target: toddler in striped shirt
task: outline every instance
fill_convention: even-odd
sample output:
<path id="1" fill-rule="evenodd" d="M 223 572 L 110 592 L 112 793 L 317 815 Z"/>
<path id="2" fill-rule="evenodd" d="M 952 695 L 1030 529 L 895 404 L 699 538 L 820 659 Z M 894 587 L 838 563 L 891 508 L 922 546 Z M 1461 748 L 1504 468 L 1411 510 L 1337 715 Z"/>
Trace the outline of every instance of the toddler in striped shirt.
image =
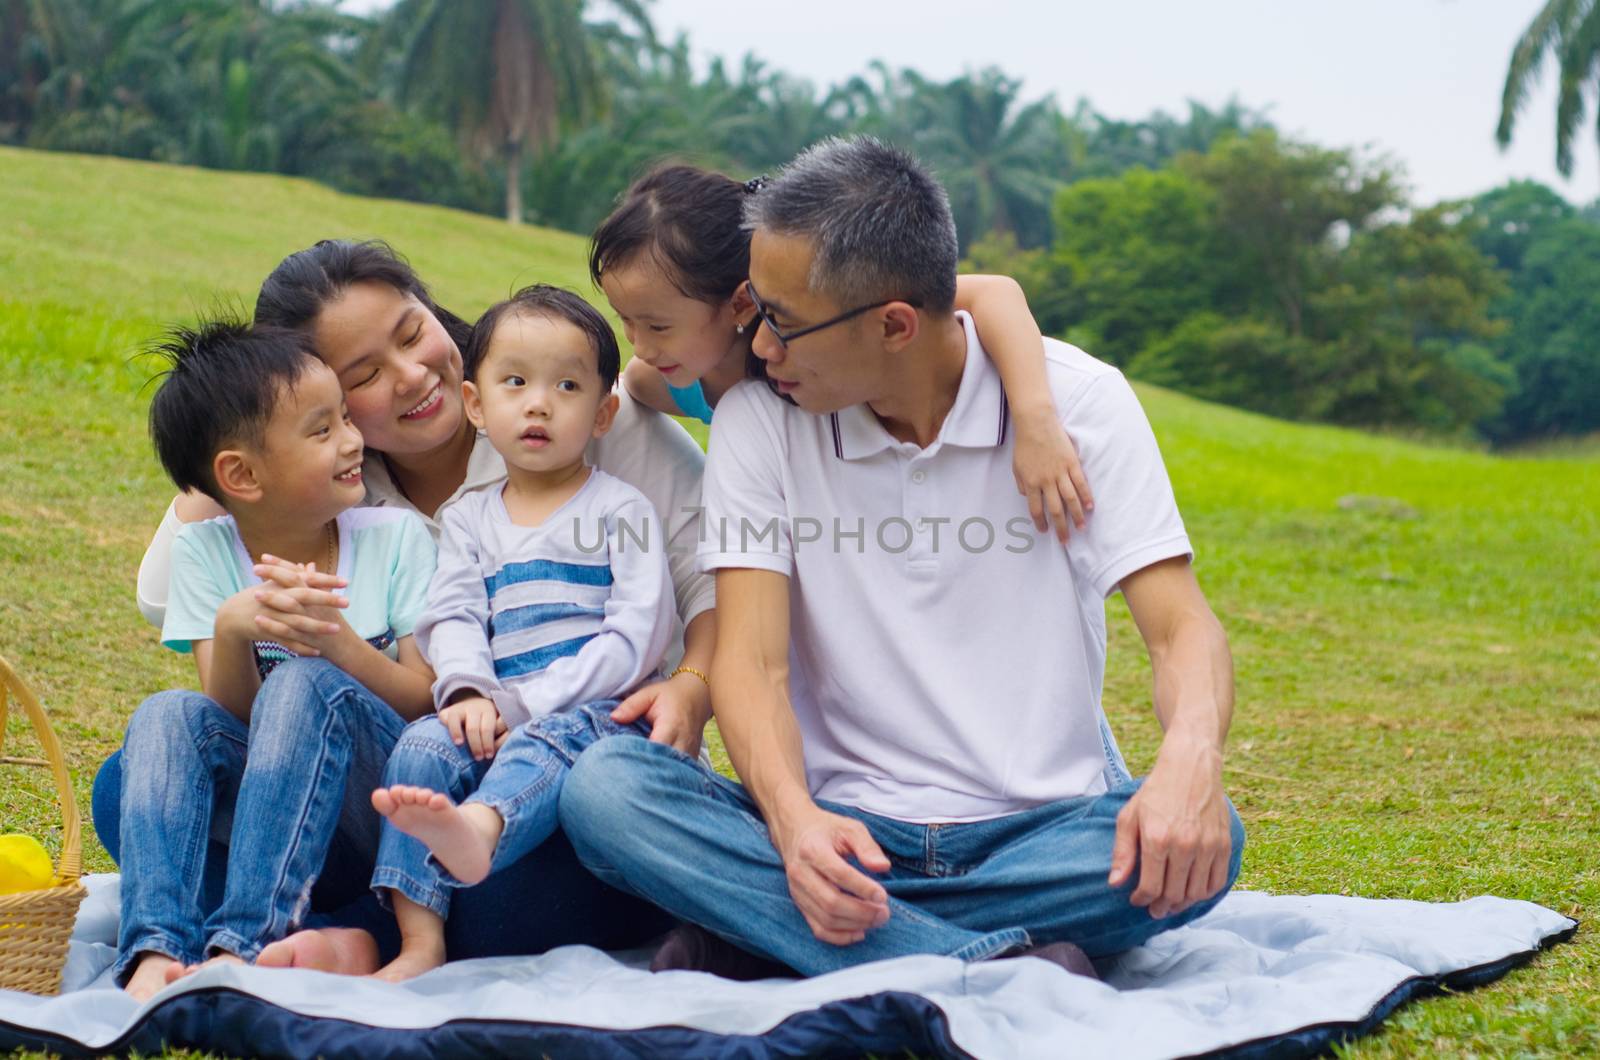
<path id="1" fill-rule="evenodd" d="M 577 754 L 600 738 L 617 734 L 649 735 L 645 723 L 618 724 L 610 713 L 632 689 L 658 676 L 673 626 L 673 596 L 662 524 L 649 502 L 635 488 L 584 463 L 585 445 L 608 429 L 619 402 L 612 389 L 621 361 L 615 337 L 606 321 L 576 294 L 537 284 L 484 312 L 465 351 L 466 413 L 506 460 L 505 484 L 467 494 L 445 511 L 439 561 L 415 636 L 435 671 L 435 715 L 407 727 L 371 802 L 385 819 L 372 886 L 392 904 L 403 936 L 400 956 L 377 974 L 391 980 L 407 979 L 444 962 L 444 926 L 453 887 L 473 885 L 533 850 L 555 832 L 561 785 Z"/>

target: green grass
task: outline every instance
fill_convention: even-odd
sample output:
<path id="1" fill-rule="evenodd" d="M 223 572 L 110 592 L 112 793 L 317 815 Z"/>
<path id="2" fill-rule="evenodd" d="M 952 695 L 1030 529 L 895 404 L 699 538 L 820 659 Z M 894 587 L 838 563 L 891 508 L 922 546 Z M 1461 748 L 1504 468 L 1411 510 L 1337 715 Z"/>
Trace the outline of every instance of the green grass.
<path id="1" fill-rule="evenodd" d="M 1506 458 L 1331 429 L 1290 425 L 1142 387 L 1198 551 L 1198 573 L 1233 642 L 1240 700 L 1229 753 L 1228 785 L 1251 833 L 1241 885 L 1280 892 L 1326 892 L 1446 901 L 1487 893 L 1532 900 L 1584 919 L 1600 906 L 1600 638 L 1600 453 L 1587 446 Z M 162 321 L 193 316 L 222 297 L 248 303 L 259 280 L 283 254 L 326 236 L 383 235 L 410 256 L 444 303 L 469 316 L 521 283 L 549 279 L 587 292 L 581 239 L 445 210 L 348 198 L 300 181 L 0 149 L 0 482 L 0 647 L 43 696 L 68 747 L 84 812 L 93 768 L 117 743 L 127 715 L 148 692 L 193 680 L 186 661 L 161 650 L 133 607 L 133 572 L 170 492 L 143 439 L 142 378 L 126 358 Z M 1561 1055 L 1600 1051 L 1600 951 L 1588 930 L 1487 989 L 1410 1005 L 1348 1056 Z M 1106 704 L 1136 770 L 1149 764 L 1160 733 L 1150 713 L 1147 660 L 1121 602 L 1113 600 Z M 51 836 L 60 828 L 44 778 L 8 772 L 0 793 L 0 828 Z M 92 839 L 86 845 L 92 869 L 112 867 Z M 7 732 L 25 746 L 27 725 L 13 718 Z"/>

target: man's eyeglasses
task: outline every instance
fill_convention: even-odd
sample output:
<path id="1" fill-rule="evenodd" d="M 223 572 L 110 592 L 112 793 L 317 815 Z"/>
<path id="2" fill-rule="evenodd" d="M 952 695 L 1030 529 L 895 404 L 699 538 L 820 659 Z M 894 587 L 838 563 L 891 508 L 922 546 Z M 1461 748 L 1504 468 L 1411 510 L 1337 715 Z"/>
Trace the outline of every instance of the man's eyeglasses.
<path id="1" fill-rule="evenodd" d="M 920 310 L 920 302 L 904 299 L 888 299 L 857 307 L 825 321 L 788 332 L 781 331 L 774 322 L 772 313 L 757 293 L 752 284 L 747 281 L 746 288 L 755 307 L 758 319 L 766 326 L 782 347 L 786 347 L 796 339 L 854 318 L 873 309 L 901 300 Z"/>

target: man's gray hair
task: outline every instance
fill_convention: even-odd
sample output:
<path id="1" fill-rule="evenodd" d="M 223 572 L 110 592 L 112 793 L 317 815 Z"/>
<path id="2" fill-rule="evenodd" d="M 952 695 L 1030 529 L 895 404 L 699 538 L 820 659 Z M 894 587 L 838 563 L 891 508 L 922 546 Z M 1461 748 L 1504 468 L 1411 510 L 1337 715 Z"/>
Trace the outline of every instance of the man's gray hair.
<path id="1" fill-rule="evenodd" d="M 827 295 L 845 309 L 888 299 L 909 300 L 932 312 L 946 312 L 953 308 L 959 251 L 955 226 L 944 187 L 909 154 L 872 137 L 826 138 L 802 152 L 769 183 L 746 199 L 745 227 L 810 239 L 816 251 L 808 280 L 812 290 Z"/>

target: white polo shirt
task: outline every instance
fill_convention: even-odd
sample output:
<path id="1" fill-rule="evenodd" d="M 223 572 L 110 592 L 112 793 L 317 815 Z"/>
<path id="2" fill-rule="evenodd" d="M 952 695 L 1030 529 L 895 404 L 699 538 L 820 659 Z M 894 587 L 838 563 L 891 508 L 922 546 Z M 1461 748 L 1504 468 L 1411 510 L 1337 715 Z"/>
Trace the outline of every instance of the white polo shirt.
<path id="1" fill-rule="evenodd" d="M 925 449 L 893 439 L 865 405 L 818 417 L 785 402 L 760 383 L 743 382 L 724 395 L 715 412 L 705 479 L 701 563 L 706 570 L 734 567 L 773 570 L 791 578 L 790 698 L 802 733 L 808 784 L 814 796 L 915 823 L 983 820 L 1069 797 L 1100 793 L 1123 769 L 1100 707 L 1106 647 L 1104 600 L 1125 576 L 1160 560 L 1192 553 L 1153 433 L 1133 391 L 1119 371 L 1064 343 L 1046 339 L 1046 369 L 1055 404 L 1075 442 L 1097 502 L 1087 529 L 1075 532 L 1068 547 L 1034 529 L 1012 474 L 1013 432 L 1000 379 L 966 314 L 957 314 L 967 336 L 967 359 L 957 398 L 935 441 Z"/>

